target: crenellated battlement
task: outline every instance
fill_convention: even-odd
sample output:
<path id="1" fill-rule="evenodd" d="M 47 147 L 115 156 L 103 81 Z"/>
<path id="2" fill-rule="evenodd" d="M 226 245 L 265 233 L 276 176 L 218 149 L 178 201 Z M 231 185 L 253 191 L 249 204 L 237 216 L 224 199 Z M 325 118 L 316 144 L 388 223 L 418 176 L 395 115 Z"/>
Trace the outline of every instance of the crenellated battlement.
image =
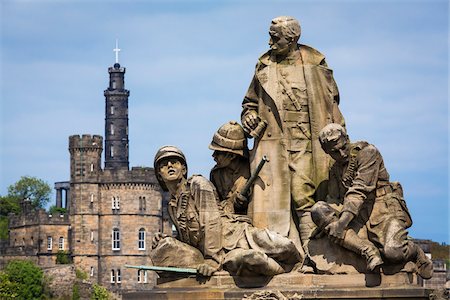
<path id="1" fill-rule="evenodd" d="M 20 215 L 11 214 L 8 216 L 9 222 L 9 229 L 13 229 L 18 227 L 38 225 L 69 225 L 69 216 L 66 212 L 65 214 L 59 213 L 52 215 L 48 213 L 43 209 L 31 211 L 26 214 L 18 214 Z"/>
<path id="2" fill-rule="evenodd" d="M 102 151 L 103 147 L 103 137 L 99 135 L 94 135 L 84 134 L 82 135 L 73 135 L 69 137 L 69 150 L 71 151 L 75 149 L 80 150 L 98 150 Z"/>

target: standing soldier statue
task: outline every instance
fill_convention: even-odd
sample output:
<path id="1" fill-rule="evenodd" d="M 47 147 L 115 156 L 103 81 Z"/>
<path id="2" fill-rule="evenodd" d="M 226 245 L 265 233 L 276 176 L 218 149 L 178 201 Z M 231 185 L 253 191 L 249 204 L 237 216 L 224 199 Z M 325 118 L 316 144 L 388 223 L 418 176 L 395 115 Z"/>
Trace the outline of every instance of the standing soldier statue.
<path id="1" fill-rule="evenodd" d="M 249 157 L 252 171 L 265 154 L 271 160 L 265 165 L 260 174 L 260 180 L 256 181 L 248 209 L 254 225 L 261 228 L 266 227 L 294 240 L 300 250 L 303 247 L 307 253 L 307 245 L 315 226 L 311 219 L 310 210 L 313 205 L 318 186 L 327 178 L 331 160 L 324 152 L 320 146 L 318 135 L 321 128 L 330 123 L 345 123 L 339 108 L 339 94 L 331 71 L 327 66 L 324 55 L 311 47 L 297 43 L 301 33 L 299 22 L 291 17 L 282 16 L 273 19 L 269 30 L 270 38 L 269 44 L 271 49 L 259 58 L 253 79 L 242 103 L 243 110 L 241 116 L 243 127 L 249 136 L 255 139 L 254 146 Z"/>

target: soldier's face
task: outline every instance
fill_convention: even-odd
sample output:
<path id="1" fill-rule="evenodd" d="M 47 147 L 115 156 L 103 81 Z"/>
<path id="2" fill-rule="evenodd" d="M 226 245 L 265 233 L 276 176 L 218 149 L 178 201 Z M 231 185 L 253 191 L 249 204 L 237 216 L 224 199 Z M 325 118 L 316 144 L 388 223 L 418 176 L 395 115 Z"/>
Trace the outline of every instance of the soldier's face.
<path id="1" fill-rule="evenodd" d="M 221 151 L 217 151 L 217 150 L 213 152 L 213 157 L 216 162 L 218 168 L 219 167 L 225 167 L 229 165 L 236 156 L 234 153 L 232 153 Z"/>
<path id="2" fill-rule="evenodd" d="M 324 151 L 328 154 L 335 160 L 339 162 L 344 162 L 348 161 L 350 152 L 349 144 L 348 139 L 346 136 L 341 135 L 338 139 L 333 141 L 329 141 L 323 145 L 323 147 Z"/>
<path id="3" fill-rule="evenodd" d="M 272 25 L 270 28 L 269 32 L 270 36 L 269 45 L 272 51 L 275 55 L 287 55 L 289 52 L 292 41 L 291 39 L 284 36 L 282 32 L 281 26 L 276 25 Z"/>
<path id="4" fill-rule="evenodd" d="M 159 164 L 159 173 L 164 182 L 169 183 L 167 182 L 179 181 L 186 176 L 186 168 L 185 166 L 179 159 L 175 158 L 168 158 L 162 159 L 160 163 Z"/>

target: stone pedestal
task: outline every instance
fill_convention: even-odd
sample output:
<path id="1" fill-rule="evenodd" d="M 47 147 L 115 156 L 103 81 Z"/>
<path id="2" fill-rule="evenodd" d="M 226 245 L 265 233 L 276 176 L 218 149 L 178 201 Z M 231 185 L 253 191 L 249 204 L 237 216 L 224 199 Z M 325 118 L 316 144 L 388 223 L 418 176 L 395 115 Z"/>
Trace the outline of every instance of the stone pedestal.
<path id="1" fill-rule="evenodd" d="M 123 299 L 246 299 L 290 299 L 425 299 L 429 299 L 430 290 L 418 286 L 416 275 L 408 272 L 401 272 L 393 275 L 377 274 L 356 274 L 328 275 L 302 274 L 294 272 L 270 277 L 250 277 L 244 278 L 231 276 L 226 272 L 220 272 L 203 282 L 194 276 L 180 277 L 173 276 L 159 278 L 155 290 L 138 292 L 130 292 L 123 295 Z M 266 297 L 271 293 L 271 297 Z"/>

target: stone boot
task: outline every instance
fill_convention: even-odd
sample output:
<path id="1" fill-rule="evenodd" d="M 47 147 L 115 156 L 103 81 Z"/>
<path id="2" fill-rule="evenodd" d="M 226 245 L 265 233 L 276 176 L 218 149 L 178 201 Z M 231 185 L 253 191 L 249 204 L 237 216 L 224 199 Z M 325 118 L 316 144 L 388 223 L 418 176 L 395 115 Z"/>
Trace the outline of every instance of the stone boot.
<path id="1" fill-rule="evenodd" d="M 375 270 L 377 266 L 380 266 L 383 262 L 379 251 L 372 242 L 368 241 L 370 240 L 360 238 L 353 230 L 347 230 L 345 237 L 342 244 L 343 247 L 361 255 L 366 259 L 367 265 L 367 270 L 371 271 Z"/>
<path id="2" fill-rule="evenodd" d="M 418 276 L 419 275 L 424 279 L 430 279 L 433 275 L 433 264 L 431 260 L 427 257 L 423 251 L 419 246 L 415 245 L 416 247 L 417 255 L 415 263 L 416 263 Z"/>
<path id="3" fill-rule="evenodd" d="M 362 255 L 366 259 L 367 263 L 367 269 L 370 271 L 374 271 L 376 267 L 377 267 L 383 264 L 383 261 L 380 254 L 379 250 L 371 243 L 366 245 L 365 245 L 361 251 Z"/>

